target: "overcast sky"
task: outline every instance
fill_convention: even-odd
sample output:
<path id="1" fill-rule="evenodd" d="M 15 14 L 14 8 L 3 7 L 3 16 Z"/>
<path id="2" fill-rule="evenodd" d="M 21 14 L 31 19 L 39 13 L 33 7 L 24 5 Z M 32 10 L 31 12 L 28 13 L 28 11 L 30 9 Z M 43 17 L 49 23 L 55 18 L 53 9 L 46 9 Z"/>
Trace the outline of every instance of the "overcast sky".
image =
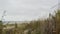
<path id="1" fill-rule="evenodd" d="M 49 12 L 50 13 L 53 13 L 53 11 L 50 11 L 53 9 L 50 9 L 51 7 L 57 4 L 58 4 L 58 0 L 0 0 L 0 19 L 2 15 L 4 10 L 6 10 L 6 15 L 5 13 L 6 17 L 5 15 L 4 20 L 9 21 L 19 21 L 32 20 L 39 18 L 44 18 L 48 17 Z"/>

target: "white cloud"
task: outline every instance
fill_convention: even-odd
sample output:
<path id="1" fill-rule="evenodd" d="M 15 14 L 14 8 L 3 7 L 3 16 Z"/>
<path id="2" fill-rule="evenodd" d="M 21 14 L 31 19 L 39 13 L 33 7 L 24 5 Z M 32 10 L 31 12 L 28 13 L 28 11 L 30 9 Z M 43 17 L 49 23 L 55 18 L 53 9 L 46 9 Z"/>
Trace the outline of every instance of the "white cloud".
<path id="1" fill-rule="evenodd" d="M 2 9 L 2 10 L 7 10 L 7 14 L 6 15 L 13 16 L 13 17 L 7 17 L 5 18 L 6 20 L 20 20 L 21 19 L 21 20 L 24 20 L 25 19 L 25 20 L 29 20 L 29 19 L 35 19 L 35 18 L 38 18 L 40 16 L 40 17 L 43 17 L 43 16 L 48 16 L 49 11 L 50 12 L 50 8 L 58 3 L 58 0 L 0 0 L 0 9 Z M 19 15 L 19 17 L 13 18 L 15 16 Z M 20 19 L 17 18 L 22 17 Z M 13 19 L 10 18 L 13 18 Z M 0 12 L 1 12 L 1 11 Z M 1 13 L 0 14 L 1 14 Z"/>

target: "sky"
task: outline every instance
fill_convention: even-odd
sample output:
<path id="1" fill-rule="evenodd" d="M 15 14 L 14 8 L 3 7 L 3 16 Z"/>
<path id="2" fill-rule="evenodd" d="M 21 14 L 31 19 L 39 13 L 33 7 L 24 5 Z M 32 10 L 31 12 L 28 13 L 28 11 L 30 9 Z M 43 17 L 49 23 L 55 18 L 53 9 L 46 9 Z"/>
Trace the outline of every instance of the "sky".
<path id="1" fill-rule="evenodd" d="M 0 20 L 1 18 L 1 17 L 4 11 L 6 11 L 5 17 L 2 19 L 5 21 L 23 21 L 27 20 L 27 21 L 36 19 L 40 18 L 44 18 L 48 17 L 49 13 L 53 13 L 53 11 L 55 7 L 53 8 L 52 9 L 53 6 L 58 4 L 58 0 L 0 0 Z"/>

